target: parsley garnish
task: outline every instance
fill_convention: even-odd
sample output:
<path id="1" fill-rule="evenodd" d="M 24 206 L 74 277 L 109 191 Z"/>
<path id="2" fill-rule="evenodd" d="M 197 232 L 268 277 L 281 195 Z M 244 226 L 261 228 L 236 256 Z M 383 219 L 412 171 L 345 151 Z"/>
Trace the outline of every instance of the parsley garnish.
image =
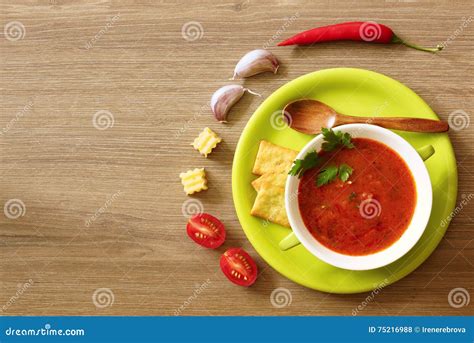
<path id="1" fill-rule="evenodd" d="M 340 131 L 335 132 L 331 129 L 323 128 L 321 130 L 325 141 L 322 145 L 322 150 L 329 152 L 334 150 L 339 147 L 353 149 L 354 145 L 351 141 L 351 136 L 348 132 L 344 133 Z"/>
<path id="2" fill-rule="evenodd" d="M 317 186 L 320 187 L 333 181 L 336 177 L 338 173 L 338 167 L 333 165 L 326 167 L 319 172 L 316 181 Z"/>
<path id="3" fill-rule="evenodd" d="M 324 141 L 322 145 L 322 150 L 328 152 L 332 151 L 339 147 L 351 149 L 355 146 L 351 141 L 351 135 L 348 133 L 344 133 L 340 131 L 336 132 L 331 129 L 321 128 Z M 353 171 L 353 170 L 348 164 L 342 164 L 339 166 L 330 165 L 319 171 L 316 180 L 317 187 L 333 182 L 337 176 L 344 182 L 348 180 Z M 289 175 L 297 176 L 299 179 L 308 170 L 321 165 L 324 160 L 316 151 L 311 151 L 302 159 L 296 159 L 292 167 L 289 172 Z"/>
<path id="4" fill-rule="evenodd" d="M 290 171 L 289 170 L 289 174 L 294 176 L 298 176 L 298 178 L 301 178 L 304 173 L 308 170 L 313 168 L 321 164 L 321 158 L 317 153 L 316 151 L 312 151 L 307 154 L 304 159 L 296 159 Z"/>
<path id="5" fill-rule="evenodd" d="M 352 174 L 353 170 L 349 165 L 345 164 L 342 164 L 339 166 L 339 170 L 338 174 L 340 179 L 344 182 L 346 182 L 351 174 Z"/>
<path id="6" fill-rule="evenodd" d="M 317 186 L 320 187 L 324 185 L 334 181 L 338 175 L 341 181 L 346 182 L 353 171 L 351 167 L 346 164 L 342 164 L 339 166 L 331 165 L 326 167 L 319 172 L 316 181 Z"/>

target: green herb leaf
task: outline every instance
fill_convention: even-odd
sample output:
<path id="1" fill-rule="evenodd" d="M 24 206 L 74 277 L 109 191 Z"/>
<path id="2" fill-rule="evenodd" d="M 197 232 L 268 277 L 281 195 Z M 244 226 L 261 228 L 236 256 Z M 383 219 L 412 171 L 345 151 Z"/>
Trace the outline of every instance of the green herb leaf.
<path id="1" fill-rule="evenodd" d="M 332 165 L 326 167 L 319 172 L 316 181 L 317 186 L 320 187 L 334 181 L 338 175 L 341 181 L 346 182 L 349 178 L 353 171 L 353 168 L 346 164 L 342 164 L 339 166 Z M 354 195 L 355 198 L 355 192 Z"/>
<path id="2" fill-rule="evenodd" d="M 304 159 L 297 159 L 295 160 L 293 165 L 289 172 L 289 175 L 298 176 L 298 178 L 301 178 L 304 173 L 308 170 L 313 168 L 321 164 L 321 159 L 319 155 L 318 155 L 316 151 L 312 151 L 307 154 Z"/>
<path id="3" fill-rule="evenodd" d="M 331 182 L 336 178 L 338 171 L 338 167 L 333 165 L 329 166 L 328 166 L 320 171 L 317 177 L 317 178 L 316 182 L 318 187 L 320 187 L 327 184 Z"/>
<path id="4" fill-rule="evenodd" d="M 351 149 L 354 148 L 354 144 L 351 141 L 352 138 L 350 134 L 346 132 L 344 133 L 340 131 L 335 132 L 331 129 L 326 128 L 322 128 L 321 130 L 324 137 L 324 141 L 321 148 L 325 151 L 332 151 L 339 147 Z"/>
<path id="5" fill-rule="evenodd" d="M 353 168 L 346 164 L 341 164 L 339 167 L 339 169 L 338 174 L 340 179 L 344 182 L 346 182 L 349 178 L 353 171 Z"/>

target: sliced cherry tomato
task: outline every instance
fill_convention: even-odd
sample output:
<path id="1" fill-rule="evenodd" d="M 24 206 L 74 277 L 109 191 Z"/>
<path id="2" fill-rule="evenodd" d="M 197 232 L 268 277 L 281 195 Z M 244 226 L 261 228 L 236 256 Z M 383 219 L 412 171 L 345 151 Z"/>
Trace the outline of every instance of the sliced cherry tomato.
<path id="1" fill-rule="evenodd" d="M 257 277 L 258 270 L 256 264 L 249 254 L 241 248 L 229 248 L 221 257 L 220 262 L 220 266 L 222 271 L 230 281 L 238 285 L 247 287 L 253 284 Z"/>
<path id="2" fill-rule="evenodd" d="M 200 213 L 191 217 L 188 221 L 187 228 L 187 232 L 188 236 L 201 246 L 208 248 L 214 249 L 220 246 L 224 243 L 226 236 L 225 228 L 223 224 L 220 220 L 213 216 L 209 214 L 205 213 Z"/>

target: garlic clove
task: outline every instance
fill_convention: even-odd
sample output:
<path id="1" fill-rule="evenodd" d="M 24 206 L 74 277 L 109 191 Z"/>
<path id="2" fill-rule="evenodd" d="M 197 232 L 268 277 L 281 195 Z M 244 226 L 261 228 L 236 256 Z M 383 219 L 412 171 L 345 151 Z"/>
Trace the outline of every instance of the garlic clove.
<path id="1" fill-rule="evenodd" d="M 250 93 L 259 96 L 261 95 L 239 85 L 227 85 L 220 88 L 212 95 L 210 105 L 215 118 L 220 122 L 226 122 L 227 115 L 232 106 L 236 104 L 244 94 L 246 91 Z"/>
<path id="2" fill-rule="evenodd" d="M 220 122 L 226 122 L 227 113 L 230 109 L 243 95 L 245 91 L 243 86 L 239 85 L 228 85 L 222 87 L 216 91 L 213 95 L 211 99 L 211 108 L 214 115 L 216 119 Z"/>
<path id="3" fill-rule="evenodd" d="M 279 67 L 279 62 L 277 58 L 270 52 L 266 50 L 262 49 L 258 49 L 251 51 L 244 55 L 237 64 L 234 70 L 234 75 L 232 79 L 234 79 L 238 76 L 243 78 L 248 77 L 264 72 L 272 72 L 276 74 Z"/>

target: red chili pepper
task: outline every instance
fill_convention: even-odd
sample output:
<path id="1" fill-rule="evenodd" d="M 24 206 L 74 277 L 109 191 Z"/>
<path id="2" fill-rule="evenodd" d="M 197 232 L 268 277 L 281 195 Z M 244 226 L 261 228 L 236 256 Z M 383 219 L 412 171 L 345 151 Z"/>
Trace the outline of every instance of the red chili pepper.
<path id="1" fill-rule="evenodd" d="M 278 44 L 278 46 L 297 45 L 307 45 L 315 43 L 337 41 L 360 41 L 385 44 L 395 43 L 402 44 L 415 49 L 423 51 L 434 52 L 441 50 L 443 47 L 439 45 L 435 48 L 426 48 L 417 46 L 406 42 L 401 39 L 387 26 L 370 21 L 366 22 L 348 22 L 316 28 L 302 32 Z"/>

